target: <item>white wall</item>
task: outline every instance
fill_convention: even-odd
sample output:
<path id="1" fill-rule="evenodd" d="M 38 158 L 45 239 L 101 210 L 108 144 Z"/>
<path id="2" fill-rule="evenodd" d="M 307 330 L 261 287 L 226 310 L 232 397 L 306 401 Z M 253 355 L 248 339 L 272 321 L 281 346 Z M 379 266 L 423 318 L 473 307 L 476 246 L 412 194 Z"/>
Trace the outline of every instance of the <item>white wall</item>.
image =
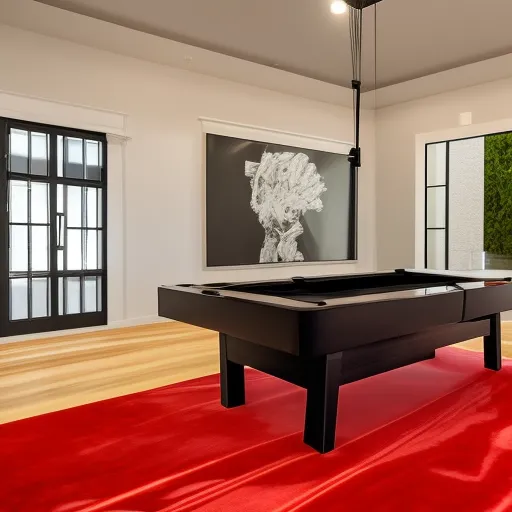
<path id="1" fill-rule="evenodd" d="M 116 230 L 124 230 L 125 262 L 121 262 L 122 254 L 115 233 L 111 233 L 110 250 L 116 253 L 119 265 L 124 265 L 125 312 L 118 312 L 112 321 L 153 316 L 157 310 L 157 285 L 170 283 L 270 278 L 297 275 L 312 275 L 373 270 L 375 262 L 375 245 L 374 126 L 372 113 L 364 113 L 362 134 L 365 162 L 360 174 L 359 199 L 359 262 L 355 264 L 322 265 L 227 271 L 203 271 L 202 266 L 202 140 L 200 116 L 350 142 L 353 136 L 353 122 L 351 109 L 274 92 L 155 64 L 0 25 L 0 90 L 55 101 L 121 113 L 126 121 L 126 134 L 130 139 L 125 146 L 124 181 L 121 191 L 109 182 L 117 201 L 124 201 L 124 225 L 117 224 Z M 116 261 L 112 260 L 110 270 L 115 271 Z"/>
<path id="2" fill-rule="evenodd" d="M 501 130 L 512 130 L 512 108 L 512 79 L 507 79 L 454 91 L 379 109 L 376 115 L 376 159 L 378 163 L 377 180 L 377 236 L 378 260 L 377 265 L 379 269 L 415 267 L 423 259 L 424 195 L 423 183 L 415 168 L 423 166 L 424 157 L 418 150 L 424 143 L 483 134 Z M 465 112 L 472 112 L 472 126 L 459 126 L 459 115 Z"/>

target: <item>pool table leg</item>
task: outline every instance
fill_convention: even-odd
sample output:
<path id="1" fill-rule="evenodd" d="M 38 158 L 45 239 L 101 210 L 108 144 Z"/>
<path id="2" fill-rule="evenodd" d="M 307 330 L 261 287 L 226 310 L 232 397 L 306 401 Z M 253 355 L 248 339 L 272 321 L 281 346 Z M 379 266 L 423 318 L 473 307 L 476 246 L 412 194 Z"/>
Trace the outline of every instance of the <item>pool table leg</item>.
<path id="1" fill-rule="evenodd" d="M 228 350 L 227 335 L 221 333 L 219 336 L 220 368 L 221 403 L 224 407 L 229 408 L 240 406 L 245 404 L 245 391 L 244 366 L 233 362 L 228 359 Z"/>
<path id="2" fill-rule="evenodd" d="M 501 348 L 501 318 L 500 313 L 490 316 L 490 334 L 484 337 L 484 360 L 485 368 L 497 371 L 501 369 L 502 365 Z"/>
<path id="3" fill-rule="evenodd" d="M 308 377 L 304 438 L 304 442 L 321 453 L 326 453 L 334 449 L 335 445 L 336 428 L 339 388 L 341 381 L 341 369 L 342 352 L 322 357 L 312 363 Z"/>

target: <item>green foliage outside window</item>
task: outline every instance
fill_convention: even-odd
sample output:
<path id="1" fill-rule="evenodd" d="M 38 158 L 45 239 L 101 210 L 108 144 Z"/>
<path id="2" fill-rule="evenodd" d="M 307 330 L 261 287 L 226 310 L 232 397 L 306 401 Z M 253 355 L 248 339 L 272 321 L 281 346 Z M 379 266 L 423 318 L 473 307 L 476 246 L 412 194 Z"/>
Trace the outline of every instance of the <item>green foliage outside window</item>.
<path id="1" fill-rule="evenodd" d="M 493 135 L 485 137 L 485 190 L 484 213 L 484 250 L 488 253 L 504 256 L 512 256 L 512 133 Z"/>

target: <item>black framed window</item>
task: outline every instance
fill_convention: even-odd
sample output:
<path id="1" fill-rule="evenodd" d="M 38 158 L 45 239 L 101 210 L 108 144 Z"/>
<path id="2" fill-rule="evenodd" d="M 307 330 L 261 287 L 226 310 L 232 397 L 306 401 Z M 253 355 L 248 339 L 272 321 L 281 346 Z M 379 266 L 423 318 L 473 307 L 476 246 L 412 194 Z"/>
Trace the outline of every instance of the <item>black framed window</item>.
<path id="1" fill-rule="evenodd" d="M 426 144 L 425 155 L 425 267 L 429 269 L 446 270 L 449 265 L 449 177 L 449 142 Z"/>
<path id="2" fill-rule="evenodd" d="M 0 315 L 2 322 L 0 335 L 4 336 L 106 324 L 107 320 L 106 223 L 107 200 L 106 177 L 107 147 L 105 135 L 3 118 L 0 122 L 1 133 L 0 148 L 5 156 L 1 165 L 1 200 L 7 206 L 0 216 L 0 278 L 1 292 Z"/>

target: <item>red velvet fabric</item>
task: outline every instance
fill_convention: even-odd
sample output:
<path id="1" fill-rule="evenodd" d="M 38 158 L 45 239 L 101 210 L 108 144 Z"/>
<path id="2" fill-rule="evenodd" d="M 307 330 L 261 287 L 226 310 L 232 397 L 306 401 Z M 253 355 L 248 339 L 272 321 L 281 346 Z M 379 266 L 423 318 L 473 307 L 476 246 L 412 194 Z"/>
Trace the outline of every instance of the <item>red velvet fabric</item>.
<path id="1" fill-rule="evenodd" d="M 213 376 L 12 423 L 0 426 L 0 508 L 1 512 L 198 511 L 280 511 L 430 511 L 499 512 L 512 510 L 512 362 L 506 362 L 501 373 L 483 369 L 483 355 L 454 348 L 439 350 L 437 358 L 342 387 L 340 391 L 337 449 L 323 457 L 301 443 L 306 392 L 280 380 L 247 369 L 247 406 L 227 411 L 219 405 L 219 376 Z"/>

